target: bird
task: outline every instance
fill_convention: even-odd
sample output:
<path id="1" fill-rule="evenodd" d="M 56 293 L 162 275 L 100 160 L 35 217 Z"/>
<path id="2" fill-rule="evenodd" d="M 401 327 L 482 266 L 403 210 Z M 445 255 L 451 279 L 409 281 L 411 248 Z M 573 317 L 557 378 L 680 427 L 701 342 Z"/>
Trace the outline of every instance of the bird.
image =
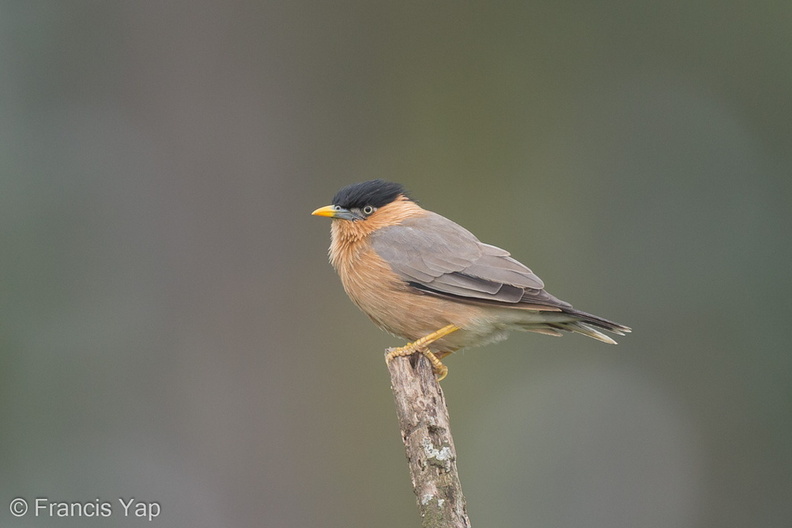
<path id="1" fill-rule="evenodd" d="M 375 179 L 342 187 L 333 198 L 331 204 L 314 210 L 311 215 L 331 218 L 331 242 L 328 252 L 330 263 L 337 272 L 347 295 L 378 327 L 408 342 L 405 346 L 387 349 L 386 363 L 398 357 L 422 354 L 429 360 L 438 381 L 446 377 L 448 370 L 441 360 L 461 348 L 480 346 L 503 340 L 514 330 L 557 336 L 570 331 L 610 344 L 617 343 L 602 331 L 624 336 L 631 328 L 576 309 L 547 292 L 543 281 L 529 268 L 512 257 L 508 251 L 482 242 L 468 230 L 444 216 L 421 207 L 402 184 Z"/>

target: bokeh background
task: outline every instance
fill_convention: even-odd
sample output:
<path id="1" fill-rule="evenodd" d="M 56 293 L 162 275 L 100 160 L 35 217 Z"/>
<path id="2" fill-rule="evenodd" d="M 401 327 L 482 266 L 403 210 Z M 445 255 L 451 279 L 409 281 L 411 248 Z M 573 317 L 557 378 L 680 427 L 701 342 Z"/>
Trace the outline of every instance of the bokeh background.
<path id="1" fill-rule="evenodd" d="M 444 387 L 454 427 L 461 475 L 473 526 L 622 527 L 789 527 L 792 523 L 792 273 L 792 3 L 767 1 L 441 2 L 192 1 L 158 2 L 40 1 L 0 2 L 0 525 L 5 526 L 133 526 L 146 521 L 124 518 L 118 497 L 160 502 L 158 525 L 173 527 L 398 527 L 419 526 L 382 353 L 399 341 L 379 331 L 348 301 L 326 258 L 330 223 L 309 215 L 343 185 L 376 177 L 403 182 L 422 204 L 463 224 L 487 242 L 507 248 L 542 277 L 551 292 L 579 307 L 634 327 L 616 348 L 578 336 L 513 335 L 510 341 L 452 356 Z M 115 503 L 108 519 L 12 518 L 8 505 L 13 498 Z"/>

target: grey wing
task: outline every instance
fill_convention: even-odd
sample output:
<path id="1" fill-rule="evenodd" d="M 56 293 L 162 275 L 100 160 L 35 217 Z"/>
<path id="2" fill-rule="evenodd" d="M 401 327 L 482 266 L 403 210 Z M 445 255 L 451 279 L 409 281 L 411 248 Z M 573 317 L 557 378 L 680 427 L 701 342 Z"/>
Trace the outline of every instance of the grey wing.
<path id="1" fill-rule="evenodd" d="M 427 212 L 426 216 L 408 220 L 399 225 L 385 227 L 372 234 L 372 244 L 374 249 L 391 267 L 402 280 L 427 293 L 449 297 L 465 302 L 509 305 L 517 308 L 523 305 L 537 305 L 551 309 L 568 308 L 569 304 L 554 297 L 543 290 L 545 284 L 531 270 L 511 257 L 507 251 L 481 242 L 466 229 L 438 214 Z"/>

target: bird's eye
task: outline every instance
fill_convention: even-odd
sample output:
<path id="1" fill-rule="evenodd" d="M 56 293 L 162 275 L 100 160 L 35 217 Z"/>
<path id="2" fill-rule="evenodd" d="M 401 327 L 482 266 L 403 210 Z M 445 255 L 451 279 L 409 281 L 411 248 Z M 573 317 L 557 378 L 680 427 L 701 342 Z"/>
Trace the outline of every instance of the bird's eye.
<path id="1" fill-rule="evenodd" d="M 368 205 L 364 207 L 363 207 L 362 211 L 365 215 L 369 215 L 373 213 L 375 209 L 373 206 L 369 205 Z"/>

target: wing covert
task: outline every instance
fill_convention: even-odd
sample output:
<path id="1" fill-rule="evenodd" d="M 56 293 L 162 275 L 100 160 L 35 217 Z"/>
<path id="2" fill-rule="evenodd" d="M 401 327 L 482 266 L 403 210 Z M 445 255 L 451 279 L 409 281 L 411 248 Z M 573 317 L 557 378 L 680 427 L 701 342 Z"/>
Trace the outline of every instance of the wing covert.
<path id="1" fill-rule="evenodd" d="M 405 220 L 402 224 L 381 228 L 371 235 L 373 249 L 385 260 L 402 280 L 428 293 L 453 297 L 458 300 L 472 302 L 490 302 L 514 305 L 522 303 L 543 305 L 556 308 L 568 305 L 543 291 L 544 283 L 528 268 L 511 257 L 508 252 L 498 247 L 482 243 L 471 233 L 459 225 L 436 213 L 428 212 L 425 216 Z"/>

